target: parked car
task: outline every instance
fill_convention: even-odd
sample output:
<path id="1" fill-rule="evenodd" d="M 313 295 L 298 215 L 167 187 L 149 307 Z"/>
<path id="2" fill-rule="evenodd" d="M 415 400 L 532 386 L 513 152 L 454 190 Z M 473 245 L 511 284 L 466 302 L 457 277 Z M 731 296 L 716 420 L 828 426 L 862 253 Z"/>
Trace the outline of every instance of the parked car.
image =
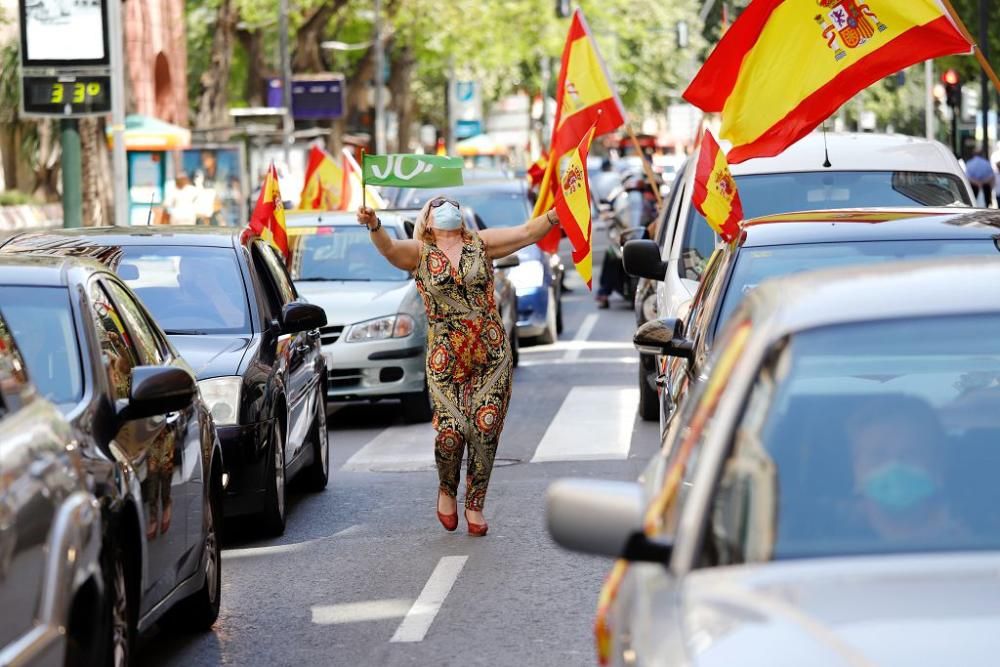
<path id="1" fill-rule="evenodd" d="M 323 490 L 329 477 L 328 435 L 326 425 L 326 365 L 320 350 L 319 328 L 327 324 L 323 309 L 301 300 L 279 255 L 264 242 L 236 229 L 173 226 L 137 228 L 96 228 L 21 234 L 9 240 L 0 252 L 91 256 L 104 262 L 130 285 L 195 371 L 200 394 L 212 412 L 226 460 L 225 516 L 259 514 L 262 529 L 272 534 L 282 534 L 286 518 L 286 481 L 301 472 L 309 489 Z"/>
<path id="2" fill-rule="evenodd" d="M 661 417 L 661 433 L 665 432 L 678 404 L 689 388 L 705 375 L 716 336 L 744 295 L 766 280 L 798 272 L 840 266 L 861 266 L 908 258 L 930 256 L 985 255 L 1000 259 L 996 238 L 1000 232 L 1000 214 L 980 210 L 913 208 L 901 209 L 837 210 L 780 214 L 746 221 L 739 242 L 718 248 L 705 266 L 699 286 L 684 317 L 664 317 L 647 322 L 638 329 L 635 340 L 668 335 L 678 343 L 667 356 L 651 355 L 645 346 L 639 346 L 663 370 L 657 377 L 659 413 Z M 634 242 L 626 246 L 626 263 L 631 272 L 652 280 L 663 280 L 670 270 L 652 243 Z"/>
<path id="3" fill-rule="evenodd" d="M 110 628 L 102 622 L 106 595 L 101 561 L 102 527 L 100 507 L 91 490 L 74 433 L 62 414 L 30 384 L 25 363 L 5 321 L 0 317 L 0 504 L 0 608 L 4 619 L 0 625 L 0 665 L 85 667 L 103 662 L 110 642 Z"/>
<path id="4" fill-rule="evenodd" d="M 896 135 L 836 133 L 814 133 L 804 138 L 776 157 L 755 159 L 731 166 L 746 218 L 805 210 L 913 206 L 973 206 L 974 197 L 963 170 L 950 151 L 938 142 Z M 662 317 L 682 317 L 695 291 L 704 266 L 719 240 L 690 202 L 696 157 L 684 164 L 675 180 L 668 204 L 661 210 L 657 225 L 658 250 L 670 269 L 657 287 L 655 300 L 650 304 L 647 292 L 636 299 L 636 313 L 640 326 L 651 315 Z M 650 356 L 640 355 L 639 377 L 641 418 L 651 421 L 657 420 L 656 381 L 659 370 Z"/>
<path id="5" fill-rule="evenodd" d="M 211 415 L 198 394 L 194 374 L 129 288 L 103 265 L 83 258 L 8 256 L 0 258 L 0 307 L 39 394 L 56 404 L 70 424 L 80 452 L 85 473 L 94 480 L 94 492 L 100 503 L 103 528 L 102 562 L 108 601 L 106 612 L 116 664 L 128 664 L 136 636 L 174 607 L 180 620 L 196 629 L 209 629 L 219 613 L 221 564 L 219 541 L 223 487 L 223 458 Z"/>
<path id="6" fill-rule="evenodd" d="M 983 334 L 1000 326 L 1000 261 L 980 257 L 832 269 L 778 280 L 754 290 L 724 328 L 708 378 L 682 407 L 685 427 L 655 479 L 639 483 L 564 479 L 549 489 L 549 532 L 566 548 L 620 559 L 602 592 L 596 627 L 600 661 L 610 665 L 764 665 L 871 664 L 894 665 L 989 664 L 1000 648 L 1000 638 L 981 629 L 1000 618 L 996 571 L 1000 564 L 1000 490 L 995 481 L 1000 459 L 1000 337 Z M 927 629 L 947 627 L 948 641 Z"/>
<path id="7" fill-rule="evenodd" d="M 536 338 L 542 343 L 554 343 L 562 329 L 562 287 L 565 268 L 558 254 L 545 253 L 535 244 L 516 253 L 520 264 L 508 270 L 508 278 L 516 288 L 518 312 L 518 334 L 521 339 Z M 471 208 L 480 218 L 484 227 L 507 227 L 521 224 L 530 218 L 532 212 L 524 182 L 520 180 L 485 180 L 458 187 L 435 190 L 412 189 L 402 192 L 397 200 L 398 208 L 420 208 L 427 200 L 439 195 L 453 197 L 464 207 Z"/>

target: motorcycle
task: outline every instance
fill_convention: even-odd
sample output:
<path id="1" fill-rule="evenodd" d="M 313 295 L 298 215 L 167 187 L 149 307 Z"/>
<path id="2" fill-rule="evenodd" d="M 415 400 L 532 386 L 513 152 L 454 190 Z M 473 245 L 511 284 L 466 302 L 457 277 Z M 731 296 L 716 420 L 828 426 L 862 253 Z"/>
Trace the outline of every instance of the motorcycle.
<path id="1" fill-rule="evenodd" d="M 634 304 L 638 282 L 638 278 L 630 275 L 624 270 L 623 259 L 623 245 L 630 240 L 643 238 L 646 231 L 644 227 L 637 227 L 632 223 L 635 216 L 634 203 L 625 188 L 619 187 L 609 193 L 607 201 L 602 203 L 600 210 L 601 217 L 607 229 L 608 237 L 608 246 L 602 269 L 602 282 L 621 294 L 630 305 Z M 609 277 L 604 277 L 606 271 Z"/>

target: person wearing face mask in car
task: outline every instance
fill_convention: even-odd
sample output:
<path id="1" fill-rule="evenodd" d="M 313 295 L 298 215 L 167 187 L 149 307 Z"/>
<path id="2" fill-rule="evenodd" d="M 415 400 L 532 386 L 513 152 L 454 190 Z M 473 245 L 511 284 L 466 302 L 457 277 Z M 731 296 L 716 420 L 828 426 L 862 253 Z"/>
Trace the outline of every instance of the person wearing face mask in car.
<path id="1" fill-rule="evenodd" d="M 417 220 L 413 239 L 395 239 L 385 232 L 374 210 L 363 207 L 357 213 L 358 222 L 368 228 L 377 249 L 393 266 L 413 273 L 427 312 L 428 328 L 426 363 L 427 379 L 434 410 L 435 457 L 439 474 L 437 517 L 446 530 L 453 531 L 458 525 L 457 497 L 463 451 L 468 450 L 465 502 L 465 515 L 470 535 L 485 536 L 488 526 L 482 513 L 493 464 L 511 393 L 512 367 L 511 348 L 494 297 L 493 260 L 504 257 L 542 239 L 559 221 L 554 209 L 517 227 L 484 229 L 477 234 L 465 228 L 459 202 L 445 197 L 434 197 L 425 204 Z"/>

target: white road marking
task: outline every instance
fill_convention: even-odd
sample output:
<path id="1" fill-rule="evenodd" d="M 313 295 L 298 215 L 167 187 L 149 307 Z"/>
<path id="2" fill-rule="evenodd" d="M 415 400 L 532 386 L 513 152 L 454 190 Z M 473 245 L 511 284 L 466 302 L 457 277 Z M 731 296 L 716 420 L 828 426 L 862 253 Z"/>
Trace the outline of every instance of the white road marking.
<path id="1" fill-rule="evenodd" d="M 433 444 L 435 436 L 433 428 L 429 423 L 386 428 L 347 460 L 342 469 L 348 471 L 415 471 L 432 469 L 435 464 Z"/>
<path id="2" fill-rule="evenodd" d="M 376 600 L 330 605 L 318 605 L 311 607 L 312 617 L 312 623 L 320 625 L 328 625 L 370 621 L 404 617 L 412 606 L 414 600 L 406 599 L 389 599 L 385 600 Z"/>
<path id="3" fill-rule="evenodd" d="M 295 543 L 269 546 L 222 550 L 222 556 L 224 560 L 292 553 L 303 551 L 312 545 L 323 541 L 352 534 L 360 530 L 361 526 L 353 525 L 349 527 L 331 535 Z"/>
<path id="4" fill-rule="evenodd" d="M 418 642 L 423 640 L 467 560 L 469 556 L 447 556 L 441 558 L 417 599 L 407 613 L 390 641 L 395 642 Z"/>
<path id="5" fill-rule="evenodd" d="M 568 340 L 546 345 L 524 347 L 519 350 L 522 358 L 526 356 L 542 356 L 560 352 L 575 351 L 612 351 L 629 350 L 634 351 L 634 345 L 629 343 L 606 341 L 588 341 Z"/>
<path id="6" fill-rule="evenodd" d="M 586 386 L 572 388 L 549 426 L 537 448 L 531 462 L 626 459 L 629 453 L 639 391 L 637 387 Z"/>
<path id="7" fill-rule="evenodd" d="M 581 343 L 587 340 L 592 332 L 597 322 L 599 317 L 597 313 L 592 313 L 587 315 L 577 331 L 573 339 L 572 343 Z M 573 346 L 564 353 L 564 360 L 571 361 L 579 358 L 581 350 L 579 346 Z"/>
<path id="8" fill-rule="evenodd" d="M 567 360 L 563 358 L 527 359 L 521 359 L 517 367 L 524 367 L 554 365 L 600 364 L 639 364 L 638 358 L 634 356 L 621 357 L 591 357 Z"/>

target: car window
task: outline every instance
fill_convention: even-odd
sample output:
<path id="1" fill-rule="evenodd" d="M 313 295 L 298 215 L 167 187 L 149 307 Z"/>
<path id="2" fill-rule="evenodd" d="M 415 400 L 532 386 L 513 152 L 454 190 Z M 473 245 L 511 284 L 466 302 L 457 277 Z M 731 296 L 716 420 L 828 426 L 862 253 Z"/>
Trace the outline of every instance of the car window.
<path id="1" fill-rule="evenodd" d="M 298 298 L 295 289 L 282 261 L 278 257 L 275 250 L 270 246 L 258 241 L 255 246 L 266 268 L 266 272 L 272 285 L 277 291 L 281 306 L 285 305 L 294 301 Z"/>
<path id="2" fill-rule="evenodd" d="M 991 238 L 949 241 L 935 240 L 872 241 L 848 243 L 793 244 L 782 246 L 745 247 L 739 251 L 715 328 L 719 329 L 738 306 L 744 296 L 765 280 L 807 271 L 847 266 L 862 266 L 909 258 L 985 255 L 998 257 L 998 248 Z"/>
<path id="3" fill-rule="evenodd" d="M 434 190 L 408 190 L 401 201 L 400 208 L 420 208 L 429 200 L 441 195 L 455 198 L 461 206 L 472 208 L 481 218 L 486 228 L 509 227 L 520 225 L 530 218 L 531 212 L 526 190 L 513 190 L 508 187 L 498 188 L 494 190 L 468 189 L 457 187 Z"/>
<path id="4" fill-rule="evenodd" d="M 323 226 L 303 231 L 296 230 L 289 235 L 292 255 L 291 266 L 291 276 L 294 281 L 405 281 L 410 279 L 409 273 L 393 267 L 379 252 L 372 242 L 369 231 L 356 225 L 350 226 Z M 400 238 L 394 227 L 382 226 L 392 239 Z"/>
<path id="5" fill-rule="evenodd" d="M 0 286 L 0 308 L 27 366 L 28 375 L 40 394 L 56 404 L 75 404 L 83 397 L 83 374 L 69 292 L 64 287 Z"/>
<path id="6" fill-rule="evenodd" d="M 1000 464 L 1000 338 L 982 334 L 1000 328 L 1000 315 L 987 315 L 860 323 L 827 327 L 796 334 L 781 351 L 770 375 L 763 374 L 749 400 L 713 500 L 708 538 L 715 561 L 721 564 L 864 554 L 991 550 L 1000 549 L 1000 487 L 995 480 Z"/>
<path id="7" fill-rule="evenodd" d="M 165 357 L 151 328 L 143 313 L 130 294 L 118 284 L 111 280 L 101 282 L 112 296 L 122 316 L 128 331 L 132 334 L 132 339 L 138 351 L 141 363 L 145 365 L 159 365 L 165 362 Z"/>
<path id="8" fill-rule="evenodd" d="M 140 363 L 136 348 L 120 312 L 114 305 L 107 293 L 98 282 L 93 281 L 88 291 L 90 299 L 91 314 L 94 324 L 102 357 L 102 365 L 106 368 L 114 400 L 128 399 L 130 394 L 131 370 Z"/>
<path id="9" fill-rule="evenodd" d="M 123 256 L 116 269 L 118 275 L 136 295 L 167 334 L 236 334 L 250 332 L 250 317 L 245 288 L 237 257 L 232 248 L 188 246 L 124 246 L 122 250 Z"/>

